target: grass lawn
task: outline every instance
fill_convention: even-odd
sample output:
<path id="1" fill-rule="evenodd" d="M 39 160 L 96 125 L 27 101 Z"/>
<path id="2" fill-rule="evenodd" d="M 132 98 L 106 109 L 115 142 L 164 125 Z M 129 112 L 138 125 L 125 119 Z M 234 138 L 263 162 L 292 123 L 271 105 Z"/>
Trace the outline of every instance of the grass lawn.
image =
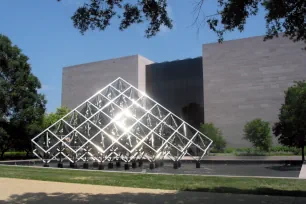
<path id="1" fill-rule="evenodd" d="M 184 175 L 162 175 L 140 174 L 115 173 L 99 171 L 81 171 L 65 169 L 32 168 L 28 167 L 0 166 L 0 177 L 27 179 L 73 183 L 77 183 L 99 185 L 119 186 L 158 189 L 182 190 L 208 192 L 230 193 L 249 194 L 274 195 L 291 196 L 301 196 L 306 197 L 306 180 L 288 179 L 255 178 L 240 178 L 234 177 L 230 178 L 224 177 L 188 176 Z"/>
<path id="2" fill-rule="evenodd" d="M 281 153 L 283 152 L 278 153 L 276 152 L 271 152 L 273 153 L 259 154 L 251 154 L 253 153 L 247 154 L 248 153 L 243 153 L 240 155 L 236 153 L 237 154 L 233 153 L 210 153 L 209 157 L 210 156 L 300 156 L 302 155 L 297 155 L 293 153 L 289 152 L 285 152 Z"/>

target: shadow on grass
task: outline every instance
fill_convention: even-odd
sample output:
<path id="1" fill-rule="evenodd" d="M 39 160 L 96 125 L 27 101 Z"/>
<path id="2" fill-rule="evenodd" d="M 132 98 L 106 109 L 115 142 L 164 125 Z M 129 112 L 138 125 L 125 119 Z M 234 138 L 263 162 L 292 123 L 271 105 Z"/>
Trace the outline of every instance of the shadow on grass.
<path id="1" fill-rule="evenodd" d="M 0 204 L 15 203 L 42 204 L 56 203 L 58 204 L 63 203 L 67 204 L 84 203 L 90 203 L 94 204 L 98 203 L 109 204 L 117 204 L 130 203 L 137 204 L 166 203 L 187 203 L 196 204 L 203 203 L 207 204 L 242 203 L 255 204 L 263 202 L 268 203 L 278 203 L 281 201 L 286 204 L 295 203 L 306 203 L 306 198 L 283 197 L 275 196 L 253 195 L 222 194 L 209 193 L 199 192 L 187 192 L 165 193 L 161 194 L 147 193 L 136 193 L 100 194 L 72 193 L 49 193 L 39 192 L 37 193 L 33 193 L 15 194 L 4 200 L 0 200 Z"/>
<path id="2" fill-rule="evenodd" d="M 241 194 L 263 195 L 280 196 L 286 196 L 301 197 L 305 197 L 306 199 L 306 189 L 302 191 L 298 190 L 280 190 L 269 188 L 265 188 L 247 189 L 243 189 L 227 187 L 215 187 L 213 188 L 199 188 L 191 189 L 187 188 L 183 190 L 188 191 L 192 191 L 207 192 L 222 193 Z"/>

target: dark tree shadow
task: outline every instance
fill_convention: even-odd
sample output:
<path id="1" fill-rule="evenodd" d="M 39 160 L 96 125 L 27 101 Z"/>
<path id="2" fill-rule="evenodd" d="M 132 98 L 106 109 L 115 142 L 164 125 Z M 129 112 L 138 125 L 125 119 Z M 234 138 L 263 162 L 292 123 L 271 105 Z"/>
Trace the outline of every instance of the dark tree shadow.
<path id="1" fill-rule="evenodd" d="M 245 191 L 233 188 L 217 188 L 213 190 L 223 193 L 199 192 L 181 191 L 173 193 L 153 194 L 155 193 L 135 193 L 103 194 L 103 192 L 100 194 L 64 193 L 44 193 L 44 192 L 17 194 L 11 195 L 7 200 L 0 200 L 0 204 L 15 203 L 42 204 L 61 204 L 59 203 L 71 204 L 82 203 L 125 204 L 129 203 L 134 204 L 169 203 L 168 204 L 176 203 L 213 204 L 221 204 L 242 203 L 255 204 L 264 202 L 265 203 L 301 203 L 299 204 L 306 203 L 306 197 L 288 197 L 288 193 L 297 196 L 306 196 L 306 191 L 296 191 L 289 193 L 286 191 L 274 191 L 268 188 L 261 188 L 254 191 Z M 275 193 L 275 196 L 255 195 L 251 195 L 254 194 L 263 193 L 264 192 L 271 194 Z M 209 191 L 212 189 L 192 189 L 191 191 L 197 190 L 198 191 Z M 229 194 L 226 192 L 231 192 L 234 194 Z"/>
<path id="2" fill-rule="evenodd" d="M 306 189 L 301 191 L 302 190 L 281 190 L 270 188 L 262 188 L 262 187 L 254 189 L 242 189 L 230 187 L 217 187 L 210 189 L 208 188 L 186 189 L 186 191 L 191 191 L 210 192 L 223 193 L 240 194 L 257 195 L 261 195 L 280 196 L 287 196 L 298 197 L 302 197 L 306 199 Z"/>
<path id="3" fill-rule="evenodd" d="M 292 166 L 282 165 L 278 165 L 280 166 L 271 166 L 265 167 L 265 168 L 277 171 L 299 171 L 301 170 L 301 166 L 296 165 Z"/>
<path id="4" fill-rule="evenodd" d="M 49 194 L 40 192 L 42 193 L 27 193 L 19 195 L 13 195 L 8 199 L 6 201 L 0 200 L 0 204 L 13 203 L 43 204 L 56 203 L 56 204 L 65 203 L 65 204 L 86 203 L 120 204 L 130 203 L 135 204 L 166 203 L 201 203 L 202 200 L 209 201 L 208 203 L 213 203 L 213 196 L 201 196 L 201 198 L 193 196 L 189 197 L 185 197 L 188 192 L 184 193 L 171 194 L 173 193 L 165 194 L 157 194 L 143 193 L 135 194 L 131 193 L 111 194 L 84 194 L 62 193 L 53 193 Z"/>

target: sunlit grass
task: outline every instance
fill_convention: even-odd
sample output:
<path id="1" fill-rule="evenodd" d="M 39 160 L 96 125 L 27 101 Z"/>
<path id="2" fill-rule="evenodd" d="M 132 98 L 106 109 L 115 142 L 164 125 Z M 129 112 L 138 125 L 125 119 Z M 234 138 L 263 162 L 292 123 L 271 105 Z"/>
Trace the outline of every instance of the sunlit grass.
<path id="1" fill-rule="evenodd" d="M 0 166 L 0 177 L 27 179 L 49 181 L 87 184 L 117 186 L 145 188 L 159 189 L 199 191 L 206 192 L 214 192 L 248 194 L 279 195 L 288 196 L 306 196 L 306 180 L 290 179 L 258 178 L 221 177 L 216 177 L 192 175 L 163 175 L 141 174 L 116 173 L 99 171 L 77 170 L 61 169 L 39 168 L 8 166 Z"/>

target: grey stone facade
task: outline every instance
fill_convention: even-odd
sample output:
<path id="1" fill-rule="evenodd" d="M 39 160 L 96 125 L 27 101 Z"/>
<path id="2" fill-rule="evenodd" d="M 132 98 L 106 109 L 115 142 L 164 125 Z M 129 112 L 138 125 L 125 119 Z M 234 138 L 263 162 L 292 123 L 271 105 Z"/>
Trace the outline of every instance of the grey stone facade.
<path id="1" fill-rule="evenodd" d="M 247 141 L 243 140 L 243 128 L 246 122 L 256 118 L 261 118 L 270 122 L 271 125 L 277 121 L 280 105 L 284 102 L 284 90 L 291 86 L 294 80 L 306 80 L 306 51 L 301 50 L 305 44 L 301 43 L 294 43 L 286 38 L 279 38 L 263 42 L 263 36 L 230 41 L 227 41 L 222 44 L 215 43 L 203 45 L 204 95 L 205 122 L 212 122 L 221 129 L 230 147 L 243 147 L 251 145 Z"/>
<path id="2" fill-rule="evenodd" d="M 115 79 L 120 76 L 141 90 L 145 91 L 163 105 L 195 126 L 201 121 L 212 122 L 221 129 L 227 141 L 229 147 L 245 147 L 251 145 L 243 139 L 243 128 L 246 122 L 256 118 L 261 118 L 270 122 L 271 126 L 277 121 L 280 106 L 284 101 L 284 91 L 296 80 L 306 80 L 306 51 L 300 50 L 306 45 L 302 43 L 294 43 L 286 38 L 279 38 L 263 42 L 263 36 L 237 40 L 227 41 L 222 44 L 215 43 L 203 45 L 202 58 L 189 59 L 160 63 L 155 63 L 141 56 L 137 55 L 72 66 L 63 68 L 62 87 L 62 104 L 72 109 Z M 201 116 L 194 120 L 195 113 Z"/>
<path id="3" fill-rule="evenodd" d="M 84 64 L 67 67 L 63 68 L 62 81 L 62 106 L 66 106 L 71 109 L 74 108 L 98 91 L 117 78 L 121 77 L 136 87 L 140 86 L 139 87 L 143 90 L 145 79 L 144 69 L 145 65 L 153 63 L 153 62 L 141 56 L 137 55 L 119 58 Z"/>

